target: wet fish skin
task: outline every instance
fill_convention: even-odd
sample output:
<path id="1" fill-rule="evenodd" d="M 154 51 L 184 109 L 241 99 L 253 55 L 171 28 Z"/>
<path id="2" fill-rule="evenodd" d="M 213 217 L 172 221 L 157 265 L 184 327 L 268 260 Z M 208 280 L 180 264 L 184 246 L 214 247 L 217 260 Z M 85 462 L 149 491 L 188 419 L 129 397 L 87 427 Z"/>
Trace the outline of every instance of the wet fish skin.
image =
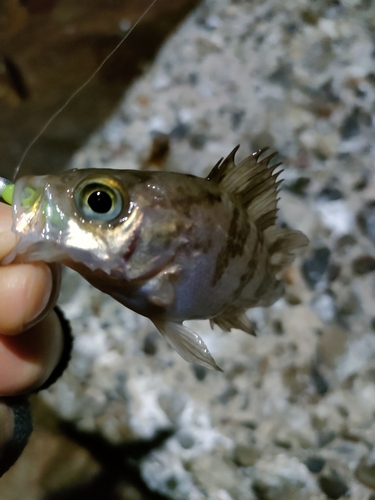
<path id="1" fill-rule="evenodd" d="M 255 153 L 236 166 L 234 157 L 238 147 L 224 160 L 218 163 L 206 179 L 179 173 L 97 169 L 75 170 L 58 175 L 30 176 L 17 181 L 14 193 L 14 230 L 17 236 L 17 247 L 5 262 L 22 262 L 40 260 L 63 263 L 77 271 L 93 285 L 136 312 L 151 319 L 159 330 L 185 360 L 197 362 L 207 367 L 219 369 L 201 338 L 181 323 L 188 319 L 209 319 L 224 329 L 239 328 L 252 334 L 252 327 L 244 312 L 250 307 L 270 305 L 281 296 L 283 288 L 279 274 L 293 259 L 292 251 L 307 244 L 307 238 L 298 231 L 276 228 L 278 185 L 276 167 L 268 167 L 274 154 L 260 161 L 262 150 Z M 101 187 L 122 204 L 115 217 L 109 219 L 106 213 L 95 214 L 80 200 L 88 186 Z"/>

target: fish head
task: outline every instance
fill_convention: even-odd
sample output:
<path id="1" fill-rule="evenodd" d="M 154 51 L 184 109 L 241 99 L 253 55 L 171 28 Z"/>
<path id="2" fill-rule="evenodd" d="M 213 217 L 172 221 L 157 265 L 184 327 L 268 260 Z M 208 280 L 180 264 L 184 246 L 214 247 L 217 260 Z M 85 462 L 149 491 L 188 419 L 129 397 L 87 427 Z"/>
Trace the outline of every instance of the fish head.
<path id="1" fill-rule="evenodd" d="M 92 271 L 101 270 L 110 275 L 131 281 L 152 278 L 173 260 L 176 249 L 185 240 L 181 235 L 181 230 L 184 226 L 166 202 L 159 202 L 166 195 L 149 176 L 142 176 L 142 172 L 118 171 L 103 169 L 71 170 L 58 175 L 32 176 L 23 177 L 16 182 L 13 197 L 13 229 L 17 238 L 15 250 L 6 258 L 5 263 L 38 261 L 61 262 L 73 268 L 83 266 Z"/>

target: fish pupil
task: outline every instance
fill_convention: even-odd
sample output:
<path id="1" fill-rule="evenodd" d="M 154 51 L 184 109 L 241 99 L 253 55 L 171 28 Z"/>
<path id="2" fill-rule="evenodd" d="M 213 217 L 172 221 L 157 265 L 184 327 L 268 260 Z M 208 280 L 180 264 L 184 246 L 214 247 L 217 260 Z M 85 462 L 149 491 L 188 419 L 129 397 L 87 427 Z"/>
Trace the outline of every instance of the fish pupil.
<path id="1" fill-rule="evenodd" d="M 87 202 L 89 206 L 93 211 L 93 212 L 103 214 L 107 213 L 111 210 L 112 206 L 112 198 L 106 191 L 97 190 L 89 195 Z"/>

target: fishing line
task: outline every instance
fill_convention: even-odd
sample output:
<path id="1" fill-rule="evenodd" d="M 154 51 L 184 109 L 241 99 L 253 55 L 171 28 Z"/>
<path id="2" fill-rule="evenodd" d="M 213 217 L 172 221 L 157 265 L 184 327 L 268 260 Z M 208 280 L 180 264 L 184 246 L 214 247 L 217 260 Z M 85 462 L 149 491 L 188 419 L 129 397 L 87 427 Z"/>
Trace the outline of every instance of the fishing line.
<path id="1" fill-rule="evenodd" d="M 102 62 L 86 81 L 79 87 L 74 91 L 66 101 L 47 121 L 38 133 L 26 148 L 15 170 L 13 177 L 13 181 L 15 182 L 16 178 L 25 159 L 30 150 L 54 120 L 69 104 L 76 96 L 79 93 L 88 85 L 101 69 L 104 65 L 120 47 L 130 35 L 155 4 L 158 0 L 153 0 L 150 4 L 145 10 L 135 23 L 114 48 L 104 59 Z"/>

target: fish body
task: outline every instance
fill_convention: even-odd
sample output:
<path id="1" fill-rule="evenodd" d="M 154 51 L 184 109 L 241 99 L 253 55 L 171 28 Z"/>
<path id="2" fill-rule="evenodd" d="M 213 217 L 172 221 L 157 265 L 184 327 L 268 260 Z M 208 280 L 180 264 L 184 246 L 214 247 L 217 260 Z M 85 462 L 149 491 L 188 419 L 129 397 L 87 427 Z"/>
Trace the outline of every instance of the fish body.
<path id="1" fill-rule="evenodd" d="M 251 324 L 244 312 L 250 307 L 270 305 L 281 296 L 283 288 L 279 273 L 293 260 L 292 251 L 307 244 L 308 240 L 301 232 L 276 227 L 278 185 L 276 167 L 268 167 L 273 154 L 260 161 L 261 149 L 237 165 L 234 158 L 238 147 L 225 159 L 218 162 L 206 179 L 180 173 L 97 169 L 74 170 L 55 175 L 23 177 L 16 182 L 13 198 L 13 229 L 17 236 L 17 246 L 6 262 L 28 262 L 33 261 L 60 262 L 77 271 L 93 285 L 134 311 L 149 318 L 183 358 L 213 368 L 218 368 L 202 339 L 182 324 L 185 319 L 207 319 L 225 329 L 238 328 L 252 334 Z"/>

